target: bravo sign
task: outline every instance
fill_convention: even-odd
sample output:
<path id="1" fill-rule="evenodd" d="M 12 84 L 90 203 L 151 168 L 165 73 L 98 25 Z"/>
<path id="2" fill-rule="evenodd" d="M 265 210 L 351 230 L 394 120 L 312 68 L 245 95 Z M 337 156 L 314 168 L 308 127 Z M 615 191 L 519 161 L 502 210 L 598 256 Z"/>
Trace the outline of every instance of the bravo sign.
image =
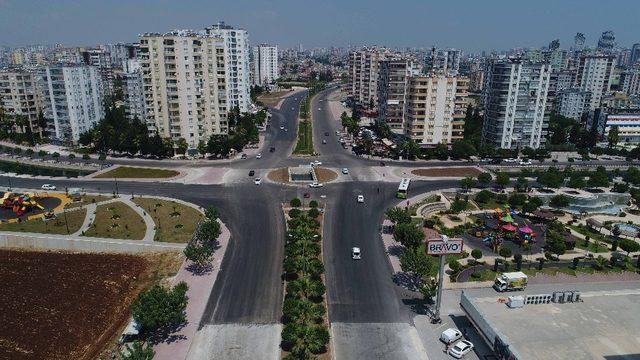
<path id="1" fill-rule="evenodd" d="M 426 248 L 426 253 L 429 255 L 437 255 L 454 254 L 458 254 L 462 252 L 463 248 L 463 239 L 435 239 L 427 241 Z"/>

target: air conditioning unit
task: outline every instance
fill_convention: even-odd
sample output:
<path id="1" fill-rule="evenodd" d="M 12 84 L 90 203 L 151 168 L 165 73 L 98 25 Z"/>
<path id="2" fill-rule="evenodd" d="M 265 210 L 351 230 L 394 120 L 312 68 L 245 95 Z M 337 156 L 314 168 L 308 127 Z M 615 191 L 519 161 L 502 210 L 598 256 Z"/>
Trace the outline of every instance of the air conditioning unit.
<path id="1" fill-rule="evenodd" d="M 555 303 L 563 303 L 564 301 L 564 292 L 554 292 L 552 297 L 552 301 Z"/>
<path id="2" fill-rule="evenodd" d="M 572 295 L 572 302 L 578 302 L 582 301 L 581 299 L 580 292 L 578 291 L 574 291 Z"/>
<path id="3" fill-rule="evenodd" d="M 565 295 L 564 297 L 566 302 L 572 302 L 573 296 L 573 292 L 571 291 L 567 291 L 566 293 L 565 291 Z"/>

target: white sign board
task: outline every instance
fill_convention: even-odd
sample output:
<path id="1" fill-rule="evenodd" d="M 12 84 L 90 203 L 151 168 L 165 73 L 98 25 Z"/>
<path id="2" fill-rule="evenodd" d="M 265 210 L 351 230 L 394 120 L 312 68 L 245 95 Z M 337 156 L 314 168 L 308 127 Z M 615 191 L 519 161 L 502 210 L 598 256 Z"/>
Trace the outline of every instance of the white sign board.
<path id="1" fill-rule="evenodd" d="M 426 253 L 429 255 L 435 255 L 458 254 L 463 251 L 463 239 L 449 239 L 446 241 L 439 239 L 435 239 L 427 241 L 426 248 Z"/>

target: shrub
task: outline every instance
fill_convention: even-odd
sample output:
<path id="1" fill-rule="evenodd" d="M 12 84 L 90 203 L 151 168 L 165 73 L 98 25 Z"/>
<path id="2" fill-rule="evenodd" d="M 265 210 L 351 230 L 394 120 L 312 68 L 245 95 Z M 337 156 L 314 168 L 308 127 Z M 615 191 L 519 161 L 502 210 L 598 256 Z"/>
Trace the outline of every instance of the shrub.
<path id="1" fill-rule="evenodd" d="M 481 250 L 477 249 L 473 249 L 471 253 L 471 255 L 476 261 L 476 262 L 480 259 L 481 259 L 483 255 Z"/>
<path id="2" fill-rule="evenodd" d="M 185 313 L 187 302 L 186 292 L 188 288 L 186 282 L 181 282 L 170 290 L 159 285 L 155 285 L 148 290 L 141 293 L 131 306 L 131 312 L 134 319 L 141 328 L 142 332 L 146 334 L 152 333 L 162 328 L 181 324 L 186 320 Z"/>
<path id="3" fill-rule="evenodd" d="M 459 272 L 461 270 L 462 266 L 456 259 L 451 259 L 448 264 L 450 269 L 455 273 Z"/>
<path id="4" fill-rule="evenodd" d="M 312 200 L 309 202 L 309 206 L 312 208 L 317 208 L 318 206 L 318 202 L 316 200 Z"/>
<path id="5" fill-rule="evenodd" d="M 308 212 L 308 216 L 314 219 L 318 217 L 320 214 L 319 210 L 316 208 L 311 208 Z"/>
<path id="6" fill-rule="evenodd" d="M 290 218 L 298 218 L 301 214 L 302 213 L 300 209 L 295 208 L 288 211 L 290 212 L 288 213 Z"/>
<path id="7" fill-rule="evenodd" d="M 290 206 L 296 208 L 301 206 L 301 200 L 299 198 L 295 198 L 290 201 Z"/>

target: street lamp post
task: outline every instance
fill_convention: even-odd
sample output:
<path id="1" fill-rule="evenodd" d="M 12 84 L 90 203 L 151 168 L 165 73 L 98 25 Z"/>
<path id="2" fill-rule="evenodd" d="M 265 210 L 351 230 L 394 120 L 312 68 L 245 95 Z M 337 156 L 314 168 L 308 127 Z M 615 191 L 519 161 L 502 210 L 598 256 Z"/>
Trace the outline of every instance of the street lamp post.
<path id="1" fill-rule="evenodd" d="M 65 223 L 68 236 L 70 233 L 69 227 L 68 225 L 68 221 L 66 213 L 66 208 L 65 210 L 63 206 L 63 212 L 65 220 Z"/>

